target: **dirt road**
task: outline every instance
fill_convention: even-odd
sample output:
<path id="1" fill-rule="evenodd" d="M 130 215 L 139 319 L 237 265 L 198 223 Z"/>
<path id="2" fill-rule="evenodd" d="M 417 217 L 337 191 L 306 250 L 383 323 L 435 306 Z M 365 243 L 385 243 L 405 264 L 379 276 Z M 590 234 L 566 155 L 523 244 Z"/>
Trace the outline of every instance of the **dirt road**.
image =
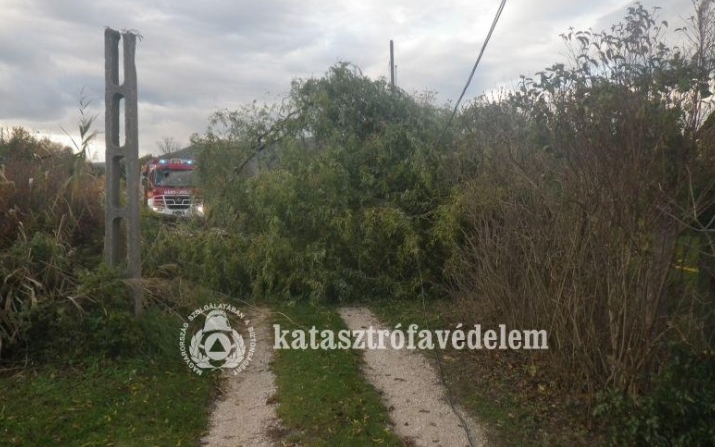
<path id="1" fill-rule="evenodd" d="M 446 393 L 435 368 L 422 353 L 405 350 L 364 350 L 364 375 L 381 393 L 392 418 L 395 432 L 415 447 L 481 447 L 486 445 L 485 433 L 476 422 L 459 410 L 462 418 L 457 415 L 446 399 Z M 272 337 L 268 325 L 269 310 L 253 311 L 252 323 L 257 335 L 257 345 L 256 354 L 250 367 L 238 374 L 227 379 L 224 397 L 217 403 L 212 415 L 210 432 L 203 440 L 204 445 L 210 447 L 268 447 L 276 445 L 269 432 L 279 427 L 272 398 L 276 390 L 274 376 L 270 369 L 270 362 L 273 354 Z M 369 310 L 364 308 L 344 308 L 339 313 L 350 329 L 372 328 L 386 328 Z"/>

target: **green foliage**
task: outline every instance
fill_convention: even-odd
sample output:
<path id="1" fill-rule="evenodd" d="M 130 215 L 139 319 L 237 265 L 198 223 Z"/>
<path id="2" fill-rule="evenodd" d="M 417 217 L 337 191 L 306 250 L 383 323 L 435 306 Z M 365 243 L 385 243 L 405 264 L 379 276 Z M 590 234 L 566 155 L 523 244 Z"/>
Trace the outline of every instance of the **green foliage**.
<path id="1" fill-rule="evenodd" d="M 135 316 L 129 300 L 129 284 L 120 271 L 100 263 L 103 227 L 103 182 L 86 162 L 89 143 L 96 134 L 90 130 L 95 117 L 84 113 L 87 102 L 81 98 L 79 154 L 47 140 L 38 140 L 22 129 L 0 130 L 0 361 L 0 422 L 3 445 L 178 445 L 201 436 L 205 430 L 215 381 L 189 372 L 177 354 L 177 338 L 181 320 L 206 294 L 178 282 L 154 279 L 141 281 L 146 301 L 144 314 Z"/>
<path id="2" fill-rule="evenodd" d="M 294 81 L 289 98 L 280 109 L 253 105 L 237 112 L 218 112 L 206 136 L 196 143 L 206 147 L 198 163 L 212 223 L 225 228 L 231 243 L 231 251 L 239 250 L 243 259 L 227 269 L 222 257 L 212 261 L 214 273 L 249 275 L 253 298 L 303 298 L 321 301 L 339 301 L 380 297 L 414 297 L 421 288 L 438 280 L 446 253 L 432 234 L 432 215 L 447 190 L 444 179 L 432 165 L 440 156 L 429 144 L 435 140 L 445 111 L 400 92 L 392 92 L 384 80 L 371 81 L 349 64 L 341 63 L 331 68 L 324 78 Z M 231 292 L 245 292 L 245 288 L 233 288 Z M 209 274 L 204 281 L 218 280 Z"/>
<path id="3" fill-rule="evenodd" d="M 79 273 L 97 264 L 101 248 L 101 237 L 104 213 L 102 207 L 102 184 L 82 158 L 75 156 L 70 150 L 48 140 L 38 140 L 23 129 L 17 128 L 10 133 L 0 132 L 0 159 L 3 175 L 0 179 L 0 296 L 0 356 L 27 346 L 32 311 L 57 304 L 58 308 L 79 305 L 74 299 Z"/>
<path id="4" fill-rule="evenodd" d="M 85 101 L 81 106 L 80 132 L 82 140 L 79 154 L 48 140 L 38 140 L 20 127 L 9 133 L 0 132 L 0 156 L 4 176 L 0 179 L 0 356 L 5 360 L 24 353 L 56 359 L 81 359 L 93 353 L 113 357 L 136 351 L 138 346 L 146 345 L 139 321 L 131 313 L 126 285 L 117 272 L 107 268 L 100 263 L 104 219 L 102 179 L 95 176 L 85 159 L 88 145 L 95 134 L 90 128 L 94 118 L 84 114 Z"/>
<path id="5" fill-rule="evenodd" d="M 651 390 L 635 398 L 614 390 L 600 395 L 594 415 L 612 423 L 611 440 L 612 445 L 651 446 L 705 447 L 715 445 L 715 363 L 715 354 L 711 351 L 695 351 L 690 348 L 676 345 L 671 348 L 671 355 L 661 374 L 654 378 Z"/>
<path id="6" fill-rule="evenodd" d="M 13 349 L 15 344 L 27 341 L 28 319 L 32 311 L 42 303 L 67 300 L 64 294 L 74 287 L 74 279 L 70 273 L 77 265 L 78 261 L 69 251 L 68 247 L 53 236 L 45 233 L 37 232 L 29 240 L 23 234 L 8 250 L 0 254 L 0 277 L 4 278 L 0 286 L 0 348 Z"/>
<path id="7" fill-rule="evenodd" d="M 133 352 L 143 343 L 137 320 L 133 315 L 128 297 L 128 289 L 123 282 L 118 270 L 111 269 L 102 264 L 97 270 L 86 270 L 78 273 L 76 286 L 72 290 L 76 294 L 65 299 L 45 300 L 32 307 L 28 316 L 29 324 L 28 332 L 25 338 L 26 348 L 38 358 L 45 356 L 52 361 L 82 361 L 87 358 L 100 356 L 115 357 Z"/>
<path id="8" fill-rule="evenodd" d="M 390 128 L 400 127 L 408 130 L 416 137 L 434 138 L 442 122 L 434 120 L 434 114 L 446 114 L 445 110 L 436 109 L 428 103 L 420 103 L 400 90 L 393 92 L 385 79 L 374 81 L 364 76 L 358 68 L 348 63 L 342 62 L 330 68 L 324 77 L 319 79 L 297 80 L 293 82 L 290 97 L 294 106 L 300 113 L 296 119 L 298 129 L 320 142 L 336 141 L 344 143 L 352 139 L 363 141 L 374 138 Z"/>
<path id="9" fill-rule="evenodd" d="M 192 281 L 219 292 L 245 295 L 250 289 L 251 285 L 246 268 L 245 252 L 248 244 L 241 235 L 231 234 L 217 229 L 209 230 L 203 228 L 196 222 L 174 222 L 168 223 L 154 216 L 146 215 L 142 222 L 144 243 L 142 244 L 143 274 L 147 277 L 172 278 L 179 274 L 185 279 Z"/>

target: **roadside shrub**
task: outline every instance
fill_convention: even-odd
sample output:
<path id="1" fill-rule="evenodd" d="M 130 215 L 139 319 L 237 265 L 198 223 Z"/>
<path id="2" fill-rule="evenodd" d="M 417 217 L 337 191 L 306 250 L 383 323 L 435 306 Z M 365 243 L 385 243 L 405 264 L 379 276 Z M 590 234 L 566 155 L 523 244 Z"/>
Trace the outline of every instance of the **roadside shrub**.
<path id="1" fill-rule="evenodd" d="M 101 267 L 96 271 L 79 272 L 71 287 L 54 290 L 61 291 L 63 295 L 37 301 L 23 312 L 23 334 L 16 343 L 17 348 L 38 358 L 45 356 L 55 359 L 79 359 L 88 357 L 93 352 L 115 355 L 119 354 L 124 346 L 135 344 L 136 331 L 134 327 L 135 323 L 129 305 L 128 294 L 119 277 L 119 273 L 105 267 Z"/>
<path id="2" fill-rule="evenodd" d="M 37 140 L 22 128 L 16 128 L 10 134 L 0 133 L 0 160 L 3 166 L 3 175 L 0 198 L 0 307 L 0 357 L 27 345 L 31 314 L 34 310 L 59 303 L 60 307 L 71 298 L 78 283 L 78 275 L 81 270 L 97 265 L 101 251 L 104 212 L 102 205 L 102 183 L 92 173 L 85 160 L 68 149 L 47 140 Z"/>
<path id="3" fill-rule="evenodd" d="M 660 447 L 702 447 L 715 445 L 715 357 L 715 353 L 709 350 L 698 350 L 678 344 L 670 347 L 670 355 L 661 374 L 653 378 L 651 388 L 639 396 L 630 396 L 616 390 L 599 394 L 595 415 L 611 424 L 610 440 L 612 445 L 617 446 Z"/>
<path id="4" fill-rule="evenodd" d="M 102 263 L 96 267 L 78 272 L 76 285 L 65 299 L 45 300 L 32 307 L 27 313 L 24 324 L 24 335 L 15 345 L 15 353 L 22 352 L 35 361 L 45 361 L 62 364 L 75 364 L 100 359 L 137 358 L 175 362 L 180 362 L 177 352 L 178 331 L 185 317 L 198 306 L 217 300 L 216 293 L 184 279 L 144 278 L 141 282 L 144 298 L 144 308 L 141 315 L 135 315 L 131 298 L 130 280 L 124 278 L 121 270 L 109 267 Z"/>
<path id="5" fill-rule="evenodd" d="M 94 134 L 89 133 L 90 118 L 81 122 L 82 148 L 79 154 L 46 140 L 37 140 L 22 129 L 14 129 L 12 133 L 0 132 L 0 161 L 4 167 L 4 177 L 0 178 L 0 359 L 5 363 L 29 358 L 34 361 L 79 362 L 89 359 L 134 356 L 150 359 L 159 356 L 166 357 L 175 344 L 175 331 L 180 326 L 182 311 L 192 311 L 195 303 L 208 295 L 173 279 L 183 274 L 188 279 L 203 283 L 216 290 L 249 290 L 250 284 L 238 274 L 243 264 L 241 238 L 227 238 L 225 233 L 206 231 L 197 223 L 174 225 L 144 216 L 145 278 L 154 274 L 156 278 L 142 280 L 138 285 L 144 289 L 145 311 L 141 316 L 134 315 L 129 294 L 129 281 L 116 269 L 108 267 L 101 262 L 104 218 L 102 179 L 96 176 L 84 158 L 88 142 Z"/>
<path id="6" fill-rule="evenodd" d="M 0 277 L 4 278 L 0 286 L 0 346 L 3 350 L 12 349 L 14 345 L 27 339 L 28 319 L 33 309 L 45 303 L 67 299 L 65 295 L 73 288 L 75 282 L 71 273 L 76 261 L 69 253 L 68 247 L 49 234 L 38 232 L 29 239 L 23 234 L 8 250 L 0 254 Z"/>
<path id="7" fill-rule="evenodd" d="M 645 385 L 648 374 L 657 374 L 665 352 L 664 343 L 676 327 L 688 329 L 684 336 L 689 343 L 702 338 L 703 318 L 713 312 L 683 268 L 682 250 L 694 231 L 708 233 L 699 226 L 699 216 L 713 204 L 712 169 L 708 147 L 695 139 L 692 116 L 701 110 L 692 100 L 709 95 L 685 80 L 697 72 L 680 49 L 670 49 L 659 40 L 664 26 L 639 4 L 629 8 L 627 18 L 607 32 L 571 31 L 563 37 L 572 44 L 573 64 L 555 64 L 531 79 L 525 77 L 520 88 L 497 101 L 477 100 L 460 116 L 463 127 L 451 165 L 462 182 L 454 193 L 450 209 L 457 210 L 459 218 L 442 214 L 445 229 L 457 223 L 462 233 L 445 232 L 459 247 L 449 264 L 466 318 L 548 330 L 551 362 L 575 389 L 592 397 L 599 390 L 611 387 L 635 397 Z M 712 247 L 704 244 L 696 248 L 705 257 L 713 256 Z"/>

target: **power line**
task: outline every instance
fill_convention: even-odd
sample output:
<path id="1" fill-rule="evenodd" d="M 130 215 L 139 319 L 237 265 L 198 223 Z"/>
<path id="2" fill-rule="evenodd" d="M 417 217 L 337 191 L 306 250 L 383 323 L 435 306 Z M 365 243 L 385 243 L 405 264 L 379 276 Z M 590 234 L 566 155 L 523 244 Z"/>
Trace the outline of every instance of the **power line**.
<path id="1" fill-rule="evenodd" d="M 501 0 L 500 4 L 489 31 L 466 83 L 448 121 L 445 126 L 437 142 L 439 144 L 457 112 L 459 105 L 465 94 L 471 82 L 488 43 L 504 8 L 506 0 Z M 475 441 L 468 424 L 466 420 L 456 408 L 451 397 L 451 390 L 446 381 L 441 362 L 438 354 L 438 350 L 435 350 L 435 360 L 437 364 L 440 378 L 443 385 L 447 391 L 447 400 L 453 412 L 460 420 L 467 437 L 468 442 L 471 447 L 475 447 Z M 426 322 L 426 309 L 425 296 L 421 271 L 421 268 L 418 257 L 418 269 L 420 269 L 421 289 L 422 301 L 424 316 Z"/>
<path id="2" fill-rule="evenodd" d="M 487 45 L 490 40 L 496 25 L 505 6 L 506 0 L 501 0 L 500 4 L 488 33 L 479 53 L 478 57 L 472 69 L 468 79 L 463 89 L 459 98 L 456 103 L 447 123 L 443 129 L 437 142 L 437 146 L 440 143 L 446 131 L 449 127 L 468 88 L 471 82 L 485 50 Z"/>

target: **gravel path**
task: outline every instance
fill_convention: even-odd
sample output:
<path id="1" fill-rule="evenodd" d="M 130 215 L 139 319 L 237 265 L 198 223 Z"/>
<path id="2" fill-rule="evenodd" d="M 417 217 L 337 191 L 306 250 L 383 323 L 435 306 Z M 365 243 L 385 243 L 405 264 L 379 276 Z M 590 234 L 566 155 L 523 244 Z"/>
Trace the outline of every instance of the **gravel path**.
<path id="1" fill-rule="evenodd" d="M 406 350 L 364 350 L 365 371 L 365 376 L 382 394 L 391 415 L 396 433 L 419 447 L 470 447 L 469 441 L 461 421 L 454 413 L 447 401 L 445 392 L 436 369 L 422 353 Z M 340 311 L 341 316 L 351 330 L 371 327 L 387 329 L 367 308 L 345 308 Z M 475 446 L 486 446 L 486 440 L 484 432 L 476 422 L 461 412 L 468 425 Z"/>
<path id="2" fill-rule="evenodd" d="M 275 411 L 276 404 L 270 402 L 276 391 L 274 376 L 270 368 L 270 362 L 273 354 L 272 340 L 267 321 L 269 310 L 257 309 L 247 312 L 256 333 L 256 349 L 253 359 L 246 369 L 236 375 L 230 375 L 225 380 L 225 390 L 222 399 L 217 402 L 211 417 L 211 426 L 209 434 L 202 440 L 203 445 L 209 447 L 271 447 L 275 445 L 268 432 L 279 425 Z"/>

